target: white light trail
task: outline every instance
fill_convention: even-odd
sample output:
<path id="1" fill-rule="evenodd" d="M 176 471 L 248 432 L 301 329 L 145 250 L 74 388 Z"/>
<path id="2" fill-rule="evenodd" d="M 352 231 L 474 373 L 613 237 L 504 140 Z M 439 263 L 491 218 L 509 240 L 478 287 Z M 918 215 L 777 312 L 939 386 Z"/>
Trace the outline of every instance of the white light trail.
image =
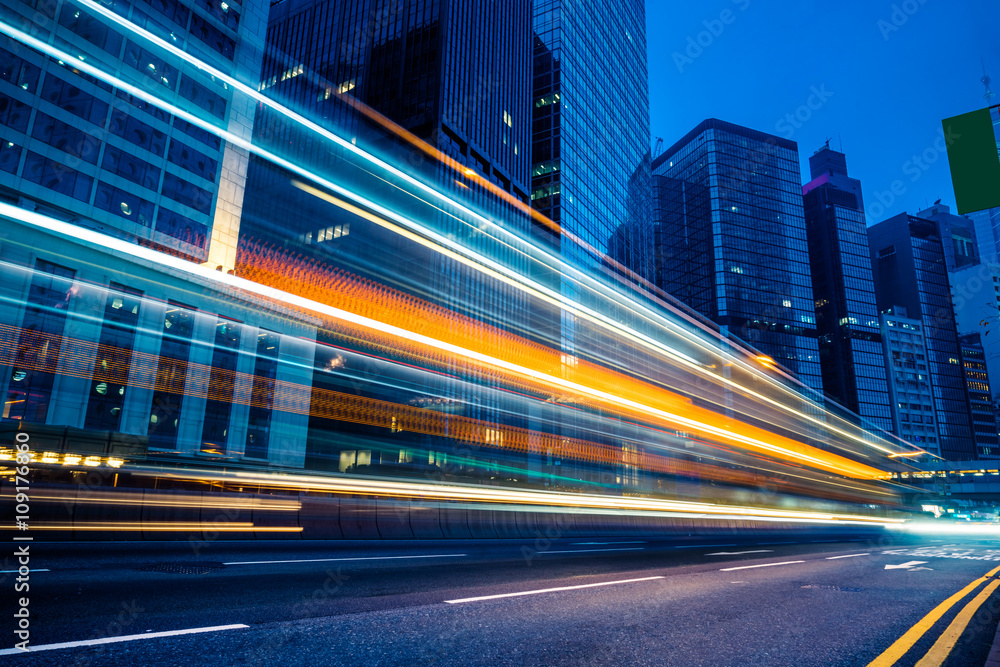
<path id="1" fill-rule="evenodd" d="M 573 275 L 581 286 L 612 300 L 642 319 L 654 325 L 671 329 L 693 344 L 713 354 L 719 354 L 719 349 L 707 345 L 702 337 L 633 300 L 619 290 L 603 283 L 572 265 L 519 237 L 503 226 L 469 208 L 442 192 L 384 161 L 246 84 L 198 59 L 150 32 L 91 0 L 73 0 L 84 7 L 95 12 L 240 92 L 282 114 L 291 120 L 448 205 L 453 206 L 470 217 L 521 244 L 527 243 L 552 266 L 565 275 Z M 598 313 L 588 312 L 587 320 L 597 315 L 601 324 L 636 342 L 636 339 L 701 374 L 735 387 L 740 391 L 829 430 L 833 431 L 862 445 L 891 455 L 893 451 L 855 434 L 847 432 L 833 425 L 708 371 L 696 362 L 678 351 Z M 808 400 L 766 374 L 759 374 L 756 368 L 739 356 L 731 356 L 732 361 L 784 392 L 790 393 L 795 400 Z M 292 170 L 357 202 L 362 199 L 353 194 L 331 185 L 320 176 L 300 169 Z M 231 134 L 201 120 L 198 125 L 220 136 Z M 290 163 L 274 155 L 266 159 L 278 160 L 286 168 Z M 453 246 L 457 245 L 442 236 L 437 241 Z M 583 307 L 574 302 L 567 301 L 567 309 Z M 77 63 L 68 53 L 59 59 Z M 677 314 L 683 316 L 667 303 L 660 304 Z M 396 218 L 396 213 L 387 211 L 384 215 Z M 906 451 L 903 455 L 917 455 L 923 453 Z M 249 148 L 264 157 L 260 149 Z M 421 233 L 430 233 L 428 229 L 420 227 Z M 535 282 L 533 289 L 544 288 Z M 726 340 L 727 344 L 736 346 L 732 340 Z M 560 302 L 566 298 L 555 294 Z M 857 428 L 842 418 L 837 419 Z M 368 203 L 375 210 L 382 208 Z"/>

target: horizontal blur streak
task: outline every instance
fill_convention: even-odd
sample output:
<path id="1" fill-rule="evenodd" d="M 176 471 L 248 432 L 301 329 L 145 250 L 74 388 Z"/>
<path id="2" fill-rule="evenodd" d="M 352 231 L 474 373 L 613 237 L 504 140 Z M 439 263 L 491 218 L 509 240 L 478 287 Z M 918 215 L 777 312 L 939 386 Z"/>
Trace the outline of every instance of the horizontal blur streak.
<path id="1" fill-rule="evenodd" d="M 878 525 L 903 524 L 903 519 L 741 506 L 730 506 L 699 502 L 542 491 L 536 491 L 361 478 L 331 478 L 300 474 L 292 476 L 276 474 L 204 470 L 156 468 L 144 471 L 137 469 L 134 474 L 169 479 L 203 482 L 238 483 L 249 486 L 257 485 L 270 488 L 423 500 L 454 500 L 596 510 L 615 510 L 629 512 L 652 512 L 667 516 L 693 518 L 746 519 L 816 523 L 836 523 Z"/>
<path id="2" fill-rule="evenodd" d="M 46 490 L 40 493 L 31 493 L 32 501 L 71 501 L 75 503 L 110 504 L 120 504 L 138 506 L 186 508 L 284 511 L 291 512 L 301 510 L 301 501 L 250 497 L 226 497 L 214 498 L 210 496 L 192 495 L 151 496 L 146 494 L 125 491 L 107 492 L 88 490 L 86 494 L 64 493 Z"/>
<path id="3" fill-rule="evenodd" d="M 427 338 L 445 342 L 447 346 L 429 344 L 348 322 L 334 322 L 329 326 L 349 339 L 359 339 L 393 354 L 403 354 L 415 361 L 446 368 L 458 358 L 474 362 L 484 380 L 509 384 L 520 390 L 571 392 L 579 404 L 643 420 L 655 417 L 658 423 L 772 456 L 859 479 L 877 479 L 885 476 L 883 471 L 734 420 L 692 404 L 688 399 L 656 386 L 581 360 L 571 366 L 564 363 L 562 353 L 399 291 L 340 271 L 326 271 L 273 249 L 247 243 L 237 258 L 237 272 L 247 279 L 291 293 Z M 614 395 L 593 387 L 615 387 Z M 509 371 L 515 372 L 512 383 Z"/>
<path id="4" fill-rule="evenodd" d="M 31 522 L 31 531 L 79 531 L 94 532 L 98 531 L 133 532 L 199 532 L 203 531 L 224 532 L 246 532 L 299 533 L 304 529 L 300 527 L 258 526 L 250 522 L 219 522 L 205 521 L 203 522 L 141 522 L 137 523 L 121 522 L 75 522 L 71 523 L 49 522 Z M 17 530 L 15 525 L 0 527 L 0 529 Z"/>
<path id="5" fill-rule="evenodd" d="M 367 317 L 374 316 L 393 327 L 419 322 L 425 332 L 452 337 L 451 344 L 487 348 L 531 367 L 545 369 L 534 375 L 515 376 L 517 388 L 544 391 L 586 388 L 583 382 L 613 387 L 631 403 L 648 409 L 625 409 L 615 400 L 587 401 L 591 396 L 581 392 L 579 402 L 645 420 L 652 416 L 666 417 L 666 425 L 683 428 L 703 437 L 762 452 L 779 459 L 793 461 L 858 479 L 879 479 L 885 472 L 757 428 L 726 419 L 706 409 L 692 406 L 683 397 L 583 361 L 573 367 L 562 365 L 560 353 L 391 289 L 337 271 L 338 282 L 317 289 L 299 273 L 298 280 L 282 280 L 280 274 L 267 281 L 268 276 L 246 264 L 242 268 L 253 278 L 324 300 L 331 306 Z M 507 434 L 506 448 L 521 451 L 566 450 L 566 457 L 599 462 L 611 462 L 624 454 L 620 448 L 459 417 L 454 417 L 429 410 L 284 382 L 276 382 L 273 403 L 275 409 L 352 422 L 389 427 L 394 419 L 406 430 L 454 438 L 482 446 L 491 444 L 490 428 Z M 183 395 L 187 376 L 160 377 L 158 355 L 135 353 L 129 362 L 90 369 L 88 362 L 98 344 L 31 331 L 22 339 L 20 328 L 0 324 L 0 363 L 10 366 L 15 358 L 35 359 L 30 348 L 58 344 L 62 349 L 60 356 L 47 355 L 42 362 L 20 363 L 19 367 L 53 374 L 61 364 L 61 374 L 117 384 L 138 386 Z M 347 334 L 397 354 L 417 349 L 420 362 L 434 361 L 444 367 L 455 358 L 432 348 L 356 326 Z M 202 377 L 207 387 L 211 366 L 188 364 L 188 374 Z M 494 383 L 507 379 L 502 371 L 488 366 L 484 378 Z M 209 399 L 226 400 L 227 396 L 213 396 L 214 387 L 206 389 Z M 451 423 L 471 425 L 476 432 L 455 428 Z M 662 459 L 666 458 L 642 452 L 636 456 Z M 666 466 L 639 465 L 653 471 Z M 545 371 L 564 375 L 559 380 Z M 130 371 L 130 367 L 143 369 L 141 374 Z M 128 355 L 109 355 L 126 360 Z M 552 382 L 537 383 L 535 378 Z"/>
<path id="6" fill-rule="evenodd" d="M 994 523 L 985 523 L 958 521 L 926 521 L 916 520 L 894 527 L 894 530 L 916 535 L 940 535 L 960 537 L 964 536 L 975 537 L 991 537 L 1000 539 L 1000 524 Z"/>
<path id="7" fill-rule="evenodd" d="M 411 227 L 417 228 L 440 241 L 442 237 L 431 230 L 401 216 L 338 185 L 327 178 L 213 125 L 203 119 L 89 64 L 76 61 L 71 55 L 44 43 L 13 27 L 0 22 L 0 30 L 54 58 L 73 62 L 74 66 L 110 84 L 118 87 L 195 125 L 311 181 L 351 198 Z M 274 108 L 291 120 L 389 173 L 417 191 L 428 194 L 457 209 L 475 221 L 510 235 L 503 227 L 470 209 L 447 194 L 425 184 L 356 146 L 352 143 L 266 97 L 262 98 L 256 90 L 218 71 L 149 33 L 129 24 L 138 34 L 186 62 Z M 823 420 L 753 391 L 749 387 L 736 385 L 736 389 L 783 410 L 789 410 L 799 418 L 838 435 L 850 442 L 888 454 L 892 451 L 884 447 L 891 442 L 881 437 L 875 438 L 831 412 L 826 412 Z M 597 288 L 603 296 L 615 301 L 615 307 L 633 310 L 632 299 L 624 293 L 607 293 L 606 287 L 572 267 L 559 263 L 559 267 L 573 273 L 583 282 L 578 284 L 589 290 Z M 673 356 L 668 348 L 604 316 L 598 318 L 621 335 L 640 338 L 658 353 Z M 640 306 L 634 314 L 643 319 L 651 318 L 672 328 L 677 327 L 662 318 L 662 314 Z M 115 22 L 122 23 L 122 19 L 95 6 L 95 10 Z M 913 448 L 908 442 L 892 441 L 892 446 Z M 466 248 L 452 244 L 469 257 L 477 254 Z M 662 304 L 662 298 L 643 293 L 645 297 Z M 696 365 L 692 365 L 691 370 L 705 372 Z M 759 376 L 771 382 L 767 374 Z M 412 196 L 420 198 L 415 192 L 407 192 Z M 572 301 L 565 306 L 576 308 Z M 438 205 L 430 204 L 437 211 Z M 726 345 L 734 345 L 728 339 Z M 667 308 L 676 314 L 676 309 Z"/>

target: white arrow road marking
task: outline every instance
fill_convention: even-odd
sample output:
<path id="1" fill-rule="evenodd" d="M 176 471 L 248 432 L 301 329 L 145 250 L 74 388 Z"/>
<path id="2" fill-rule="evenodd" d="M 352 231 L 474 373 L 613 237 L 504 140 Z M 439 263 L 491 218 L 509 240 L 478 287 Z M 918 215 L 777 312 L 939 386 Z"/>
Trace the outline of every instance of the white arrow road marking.
<path id="1" fill-rule="evenodd" d="M 913 567 L 919 565 L 926 563 L 928 561 L 910 561 L 905 563 L 893 565 L 894 564 L 887 564 L 885 567 L 886 570 L 893 569 L 908 569 Z"/>
<path id="2" fill-rule="evenodd" d="M 931 571 L 934 569 L 932 568 L 920 567 L 916 567 L 908 570 L 909 571 L 919 571 L 924 570 Z"/>
<path id="3" fill-rule="evenodd" d="M 768 553 L 774 550 L 747 550 L 749 551 L 731 552 L 720 552 L 705 554 L 707 556 L 739 555 L 743 554 L 762 553 Z"/>

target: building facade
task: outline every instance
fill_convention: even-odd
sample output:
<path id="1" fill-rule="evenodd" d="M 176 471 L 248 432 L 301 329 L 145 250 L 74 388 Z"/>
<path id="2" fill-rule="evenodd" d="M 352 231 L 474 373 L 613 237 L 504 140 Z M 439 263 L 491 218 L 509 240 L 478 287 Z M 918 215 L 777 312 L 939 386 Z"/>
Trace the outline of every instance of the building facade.
<path id="1" fill-rule="evenodd" d="M 797 149 L 795 142 L 711 118 L 703 122 L 653 161 L 656 224 L 656 268 L 659 287 L 676 296 L 735 336 L 763 351 L 819 393 L 823 387 Z"/>
<path id="2" fill-rule="evenodd" d="M 868 232 L 878 303 L 880 312 L 897 311 L 896 307 L 903 306 L 910 318 L 921 322 L 927 349 L 927 369 L 934 397 L 941 457 L 953 460 L 975 458 L 975 448 L 969 402 L 965 384 L 944 247 L 937 223 L 903 213 L 869 227 Z"/>
<path id="3" fill-rule="evenodd" d="M 1000 263 L 1000 255 L 998 251 L 997 240 L 1000 235 L 1000 207 L 968 213 L 967 217 L 973 221 L 977 238 L 979 253 L 983 263 L 996 264 Z"/>
<path id="4" fill-rule="evenodd" d="M 645 0 L 614 2 L 595 0 L 570 3 L 563 0 L 533 0 L 534 33 L 531 196 L 532 207 L 552 220 L 567 234 L 584 243 L 563 242 L 551 228 L 539 228 L 540 237 L 559 246 L 568 261 L 587 266 L 599 265 L 602 255 L 647 279 L 651 276 L 651 231 L 649 219 L 649 124 Z M 615 82 L 614 88 L 594 84 L 597 73 Z"/>
<path id="5" fill-rule="evenodd" d="M 908 317 L 905 307 L 895 307 L 880 315 L 880 324 L 885 345 L 885 366 L 889 375 L 889 393 L 894 433 L 903 439 L 936 455 L 941 455 L 940 440 L 935 395 L 930 378 L 928 360 L 930 353 L 924 333 L 925 327 L 921 320 Z"/>
<path id="6" fill-rule="evenodd" d="M 967 216 L 960 216 L 952 214 L 948 205 L 937 203 L 932 206 L 917 213 L 916 217 L 934 221 L 938 225 L 944 251 L 945 265 L 950 273 L 954 272 L 981 262 L 976 225 L 974 221 Z"/>
<path id="7" fill-rule="evenodd" d="M 44 53 L 4 35 L 0 40 L 0 193 L 6 200 L 123 237 L 232 270 L 242 210 L 248 157 L 245 151 L 181 117 L 175 117 L 128 88 L 135 87 L 153 97 L 194 110 L 202 120 L 246 139 L 253 129 L 254 107 L 249 98 L 146 38 L 140 31 L 166 40 L 192 58 L 248 84 L 259 80 L 268 4 L 260 0 L 199 4 L 119 2 L 110 16 L 84 9 L 69 1 L 4 3 L 0 16 L 46 44 Z M 112 75 L 120 84 L 87 73 L 88 64 Z"/>
<path id="8" fill-rule="evenodd" d="M 888 431 L 893 429 L 882 337 L 871 266 L 860 181 L 848 176 L 845 156 L 827 146 L 810 157 L 812 181 L 803 187 L 805 217 L 810 258 L 824 390 L 827 395 L 876 426 Z"/>
<path id="9" fill-rule="evenodd" d="M 973 428 L 978 458 L 991 458 L 1000 457 L 1000 438 L 998 434 L 995 404 L 987 370 L 986 357 L 980 334 L 974 333 L 959 336 L 966 387 L 969 397 Z"/>

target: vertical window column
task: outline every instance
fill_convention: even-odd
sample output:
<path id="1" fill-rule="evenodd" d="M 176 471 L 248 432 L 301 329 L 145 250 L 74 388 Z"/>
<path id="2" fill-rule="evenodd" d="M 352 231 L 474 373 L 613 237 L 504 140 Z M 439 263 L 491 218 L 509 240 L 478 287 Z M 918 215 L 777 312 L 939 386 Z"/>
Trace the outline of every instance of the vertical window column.
<path id="1" fill-rule="evenodd" d="M 250 458 L 267 459 L 272 411 L 277 372 L 280 336 L 271 332 L 261 331 L 258 335 L 248 422 L 248 427 L 244 457 Z"/>
<path id="2" fill-rule="evenodd" d="M 176 449 L 188 367 L 195 316 L 193 309 L 171 301 L 166 310 L 163 321 L 162 340 L 148 427 L 149 446 L 167 449 Z"/>
<path id="3" fill-rule="evenodd" d="M 11 366 L 11 375 L 2 415 L 3 419 L 21 420 L 36 423 L 45 423 L 52 394 L 52 388 L 63 342 L 63 334 L 72 293 L 74 271 L 44 260 L 37 260 L 28 295 L 27 304 Z"/>
<path id="4" fill-rule="evenodd" d="M 84 428 L 96 430 L 119 431 L 122 417 L 131 366 L 132 355 L 142 298 L 142 293 L 112 282 L 106 300 L 103 321 L 92 377 Z"/>
<path id="5" fill-rule="evenodd" d="M 237 367 L 242 328 L 240 324 L 231 320 L 219 318 L 215 328 L 215 337 L 200 451 L 205 454 L 224 455 L 227 451 L 236 379 Z"/>

